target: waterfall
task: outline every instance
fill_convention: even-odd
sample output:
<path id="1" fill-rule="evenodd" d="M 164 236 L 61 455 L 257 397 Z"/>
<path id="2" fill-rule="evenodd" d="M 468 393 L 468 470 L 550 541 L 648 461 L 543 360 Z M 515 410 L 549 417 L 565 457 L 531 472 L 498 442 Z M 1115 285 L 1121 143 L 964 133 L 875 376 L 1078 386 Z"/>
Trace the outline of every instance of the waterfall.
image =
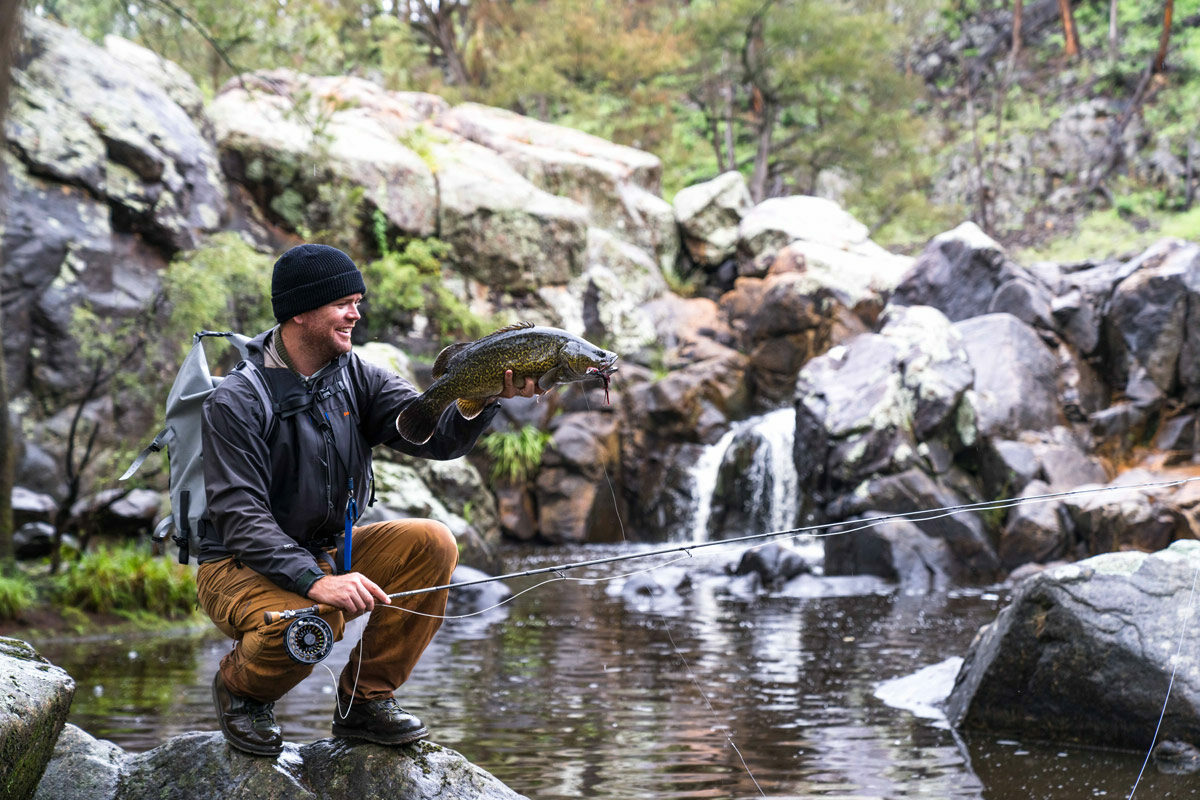
<path id="1" fill-rule="evenodd" d="M 782 530 L 794 526 L 797 509 L 798 481 L 792 455 L 795 421 L 794 408 L 786 408 L 734 423 L 719 441 L 705 449 L 691 469 L 695 504 L 691 523 L 684 533 L 685 538 L 695 541 L 707 540 L 713 497 L 722 463 L 732 445 L 744 437 L 754 437 L 761 441 L 746 475 L 752 494 L 752 503 L 767 510 L 763 517 L 769 530 Z"/>

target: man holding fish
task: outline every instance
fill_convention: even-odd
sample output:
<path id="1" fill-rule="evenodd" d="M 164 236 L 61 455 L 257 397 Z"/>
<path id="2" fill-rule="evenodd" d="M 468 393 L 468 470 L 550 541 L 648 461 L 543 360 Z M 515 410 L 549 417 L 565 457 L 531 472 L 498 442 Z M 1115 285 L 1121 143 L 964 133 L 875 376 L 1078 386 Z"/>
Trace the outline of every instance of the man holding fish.
<path id="1" fill-rule="evenodd" d="M 445 525 L 432 519 L 404 519 L 357 526 L 358 513 L 373 500 L 372 447 L 381 444 L 414 456 L 446 460 L 467 454 L 498 411 L 498 398 L 531 397 L 555 385 L 595 375 L 607 385 L 617 357 L 561 330 L 522 325 L 446 349 L 435 364 L 433 392 L 421 393 L 403 378 L 362 361 L 352 350 L 351 337 L 366 288 L 361 274 L 347 254 L 326 245 L 305 244 L 290 249 L 274 264 L 271 301 L 278 325 L 253 339 L 248 348 L 254 369 L 235 369 L 204 403 L 202 437 L 208 510 L 200 533 L 198 601 L 216 625 L 236 642 L 213 678 L 213 698 L 223 734 L 231 746 L 248 753 L 273 756 L 282 751 L 283 735 L 274 718 L 273 703 L 312 672 L 313 665 L 293 660 L 284 644 L 285 621 L 263 624 L 264 613 L 321 604 L 335 639 L 341 637 L 346 620 L 391 602 L 388 593 L 447 584 L 457 563 L 457 543 Z M 446 590 L 404 598 L 404 608 L 372 615 L 338 682 L 332 734 L 390 745 L 406 744 L 428 736 L 424 723 L 398 706 L 392 693 L 406 680 L 439 627 L 447 602 Z M 272 403 L 271 414 L 264 407 L 264 394 L 261 380 Z"/>

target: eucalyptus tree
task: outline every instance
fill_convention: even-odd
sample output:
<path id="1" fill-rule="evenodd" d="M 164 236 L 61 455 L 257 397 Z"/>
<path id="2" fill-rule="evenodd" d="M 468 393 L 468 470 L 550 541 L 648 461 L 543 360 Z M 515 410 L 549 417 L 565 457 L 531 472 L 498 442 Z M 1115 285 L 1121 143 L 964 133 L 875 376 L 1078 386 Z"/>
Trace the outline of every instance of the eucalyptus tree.
<path id="1" fill-rule="evenodd" d="M 905 166 L 906 150 L 917 145 L 920 127 L 913 110 L 920 88 L 900 70 L 902 35 L 883 5 L 832 0 L 698 0 L 689 6 L 682 25 L 692 43 L 687 96 L 702 110 L 718 170 L 748 169 L 750 191 L 755 201 L 786 192 L 814 193 L 823 173 L 838 173 L 856 182 L 880 180 L 881 174 Z"/>

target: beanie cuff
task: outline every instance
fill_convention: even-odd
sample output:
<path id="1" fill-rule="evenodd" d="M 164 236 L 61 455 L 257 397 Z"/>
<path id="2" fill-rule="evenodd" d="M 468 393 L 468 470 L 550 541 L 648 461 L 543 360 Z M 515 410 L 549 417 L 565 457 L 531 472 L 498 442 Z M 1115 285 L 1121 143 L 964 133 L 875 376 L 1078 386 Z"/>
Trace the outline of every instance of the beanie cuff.
<path id="1" fill-rule="evenodd" d="M 321 280 L 299 286 L 272 297 L 273 312 L 277 321 L 281 323 L 301 314 L 345 297 L 356 294 L 365 294 L 366 288 L 362 275 L 356 268 L 342 273 L 331 275 Z"/>

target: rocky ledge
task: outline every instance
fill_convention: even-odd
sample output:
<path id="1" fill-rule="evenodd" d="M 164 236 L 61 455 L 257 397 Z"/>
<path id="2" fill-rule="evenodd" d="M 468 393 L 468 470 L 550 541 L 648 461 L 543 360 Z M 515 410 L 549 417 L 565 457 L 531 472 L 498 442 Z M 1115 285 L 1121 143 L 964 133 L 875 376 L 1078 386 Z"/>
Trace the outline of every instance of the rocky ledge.
<path id="1" fill-rule="evenodd" d="M 76 685 L 66 672 L 45 660 L 26 642 L 0 637 L 0 796 L 9 800 L 139 800 L 153 798 L 157 800 L 332 800 L 350 797 L 388 797 L 397 800 L 519 800 L 523 797 L 456 752 L 427 741 L 397 749 L 333 738 L 302 745 L 288 743 L 276 759 L 248 756 L 229 747 L 219 732 L 194 732 L 176 736 L 151 751 L 132 755 L 111 742 L 97 739 L 65 721 Z"/>

